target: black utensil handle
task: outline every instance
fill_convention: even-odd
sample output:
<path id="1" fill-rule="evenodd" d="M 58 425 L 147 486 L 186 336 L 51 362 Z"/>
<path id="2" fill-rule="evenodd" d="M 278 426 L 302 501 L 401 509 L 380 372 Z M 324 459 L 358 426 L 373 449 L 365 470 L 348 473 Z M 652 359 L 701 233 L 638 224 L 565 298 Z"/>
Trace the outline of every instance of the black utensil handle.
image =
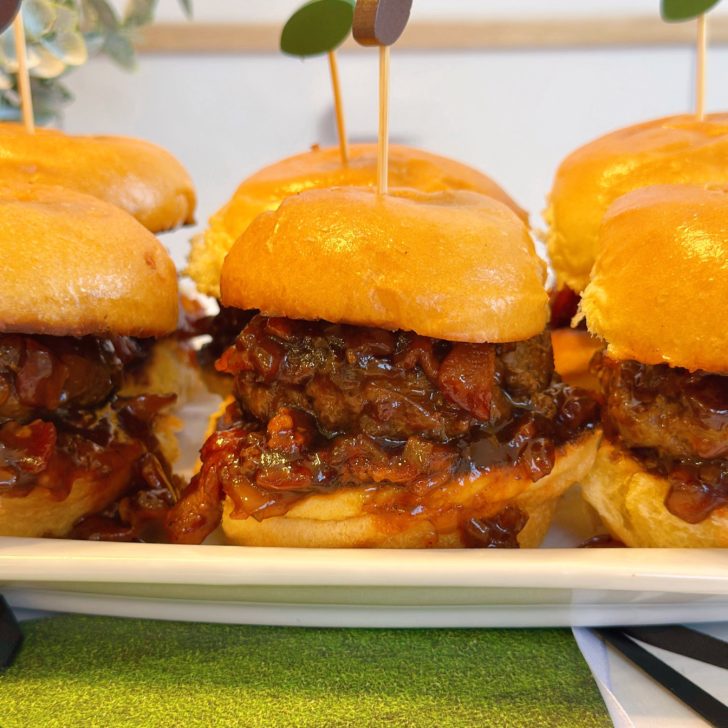
<path id="1" fill-rule="evenodd" d="M 19 625 L 12 611 L 3 597 L 0 594 L 0 671 L 11 665 L 23 641 L 23 636 Z"/>
<path id="2" fill-rule="evenodd" d="M 618 629 L 594 628 L 594 632 L 668 690 L 677 698 L 716 728 L 728 728 L 728 707 L 640 646 Z"/>
<path id="3" fill-rule="evenodd" d="M 621 631 L 631 637 L 647 644 L 709 664 L 728 670 L 728 642 L 680 625 L 667 625 L 663 626 L 627 627 L 618 627 Z"/>

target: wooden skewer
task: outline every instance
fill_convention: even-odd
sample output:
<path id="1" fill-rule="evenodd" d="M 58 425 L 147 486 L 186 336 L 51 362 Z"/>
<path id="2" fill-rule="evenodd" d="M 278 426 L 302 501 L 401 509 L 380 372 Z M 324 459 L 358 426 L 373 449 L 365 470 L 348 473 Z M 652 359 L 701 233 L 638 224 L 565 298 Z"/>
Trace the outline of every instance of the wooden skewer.
<path id="1" fill-rule="evenodd" d="M 328 51 L 328 56 L 334 99 L 336 120 L 338 135 L 341 160 L 343 165 L 348 164 L 348 145 L 346 133 L 341 93 L 336 55 L 334 51 Z"/>
<path id="2" fill-rule="evenodd" d="M 697 120 L 703 121 L 705 114 L 705 88 L 706 66 L 707 36 L 707 21 L 706 14 L 700 14 L 697 20 L 696 74 L 695 103 L 695 113 Z"/>
<path id="3" fill-rule="evenodd" d="M 18 68 L 17 78 L 21 99 L 21 108 L 24 125 L 27 132 L 32 134 L 35 130 L 33 111 L 32 98 L 27 63 L 27 55 L 24 28 L 22 17 L 22 12 L 18 11 L 13 22 L 13 28 Z"/>
<path id="4" fill-rule="evenodd" d="M 381 195 L 387 194 L 388 190 L 388 112 L 389 68 L 390 55 L 388 46 L 379 46 L 379 124 L 377 170 L 377 193 Z"/>

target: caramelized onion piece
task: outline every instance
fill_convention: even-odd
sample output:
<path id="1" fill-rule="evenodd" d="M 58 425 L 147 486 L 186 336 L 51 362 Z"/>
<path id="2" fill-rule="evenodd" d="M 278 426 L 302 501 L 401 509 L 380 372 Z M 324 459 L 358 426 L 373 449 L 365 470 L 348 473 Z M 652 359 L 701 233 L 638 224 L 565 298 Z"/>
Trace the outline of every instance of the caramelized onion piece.
<path id="1" fill-rule="evenodd" d="M 495 347 L 487 344 L 472 344 L 456 343 L 441 365 L 438 376 L 438 384 L 445 395 L 455 404 L 478 419 L 487 422 L 490 418 L 490 413 L 495 370 Z"/>

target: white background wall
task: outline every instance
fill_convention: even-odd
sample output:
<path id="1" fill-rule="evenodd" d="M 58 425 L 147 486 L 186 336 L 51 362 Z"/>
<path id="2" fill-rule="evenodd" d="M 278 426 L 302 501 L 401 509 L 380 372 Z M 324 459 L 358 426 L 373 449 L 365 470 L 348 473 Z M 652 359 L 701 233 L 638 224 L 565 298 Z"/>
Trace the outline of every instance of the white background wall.
<path id="1" fill-rule="evenodd" d="M 531 213 L 535 226 L 558 161 L 575 147 L 608 130 L 651 117 L 690 110 L 692 95 L 693 56 L 690 48 L 671 47 L 432 53 L 392 52 L 391 127 L 393 140 L 414 144 L 466 161 L 493 176 Z M 335 144 L 328 69 L 324 59 L 298 60 L 275 54 L 229 56 L 142 56 L 138 73 L 128 75 L 102 60 L 93 61 L 67 78 L 76 100 L 64 114 L 64 126 L 68 132 L 130 134 L 165 145 L 185 163 L 196 182 L 200 199 L 199 218 L 201 222 L 227 199 L 242 178 L 260 166 L 318 143 Z M 340 63 L 350 137 L 355 140 L 370 139 L 376 134 L 376 53 L 342 53 Z M 416 0 L 412 18 L 431 17 L 446 6 L 449 16 L 484 15 L 535 17 L 544 0 L 504 0 L 482 3 L 471 0 Z M 218 20 L 225 18 L 283 21 L 300 0 L 277 0 L 237 3 L 226 0 L 196 0 L 197 19 Z M 550 14 L 572 12 L 602 14 L 620 9 L 640 15 L 657 13 L 658 0 L 593 0 L 589 3 L 563 0 L 548 3 Z M 708 101 L 710 109 L 728 108 L 728 51 L 717 47 L 709 56 Z M 189 230 L 168 237 L 177 261 L 182 262 Z M 162 18 L 172 21 L 181 17 L 175 0 L 161 0 Z"/>

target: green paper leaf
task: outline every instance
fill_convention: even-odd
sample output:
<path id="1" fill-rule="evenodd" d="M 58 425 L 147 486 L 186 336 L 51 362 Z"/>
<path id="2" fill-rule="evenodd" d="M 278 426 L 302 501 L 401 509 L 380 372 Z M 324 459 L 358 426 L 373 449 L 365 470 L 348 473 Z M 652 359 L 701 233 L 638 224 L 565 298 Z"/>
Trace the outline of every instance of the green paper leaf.
<path id="1" fill-rule="evenodd" d="M 283 28 L 280 39 L 280 48 L 284 53 L 300 57 L 316 56 L 334 50 L 344 41 L 351 31 L 354 8 L 354 0 L 310 0 L 292 15 Z"/>
<path id="2" fill-rule="evenodd" d="M 669 22 L 678 22 L 693 19 L 711 10 L 721 0 L 661 0 L 661 15 L 663 19 Z"/>

